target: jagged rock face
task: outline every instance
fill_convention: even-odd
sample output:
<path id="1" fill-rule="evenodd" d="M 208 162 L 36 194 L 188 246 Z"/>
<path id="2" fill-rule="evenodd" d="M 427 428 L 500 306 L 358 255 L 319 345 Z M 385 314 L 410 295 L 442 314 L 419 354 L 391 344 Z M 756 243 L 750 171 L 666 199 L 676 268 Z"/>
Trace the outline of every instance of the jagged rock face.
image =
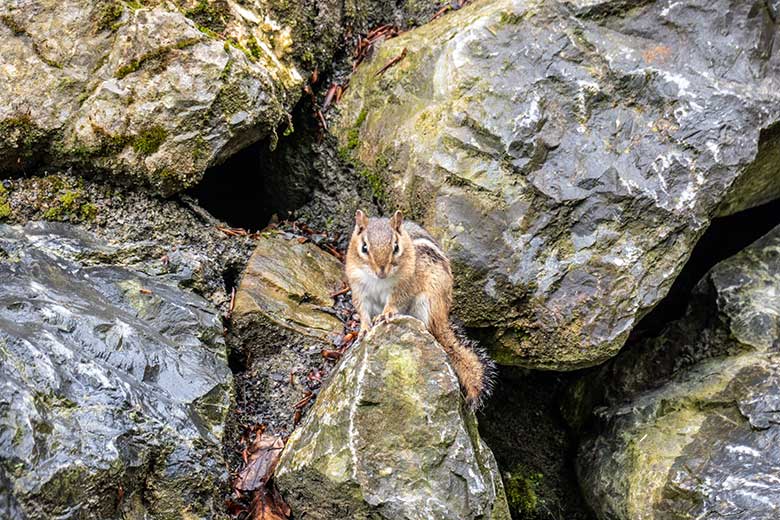
<path id="1" fill-rule="evenodd" d="M 207 301 L 160 277 L 104 262 L 119 253 L 92 234 L 70 225 L 39 223 L 22 227 L 0 226 L 0 386 L 0 485 L 0 517 L 15 518 L 22 514 L 29 518 L 216 518 L 221 510 L 220 486 L 226 477 L 222 456 L 223 425 L 231 396 L 231 382 L 218 312 Z"/>
<path id="2" fill-rule="evenodd" d="M 608 387 L 605 406 L 596 409 L 592 431 L 581 446 L 578 457 L 578 475 L 586 497 L 599 518 L 620 519 L 711 517 L 746 519 L 774 519 L 780 514 L 780 489 L 776 467 L 780 466 L 780 414 L 778 410 L 780 387 L 780 226 L 743 252 L 717 265 L 699 284 L 686 316 L 668 327 L 658 338 L 649 339 L 622 354 L 598 378 Z"/>
<path id="3" fill-rule="evenodd" d="M 296 514 L 307 518 L 468 519 L 509 519 L 507 504 L 492 453 L 478 436 L 474 414 L 465 411 L 457 379 L 442 349 L 419 321 L 406 317 L 375 327 L 362 341 L 351 348 L 323 390 L 302 424 L 289 439 L 276 472 L 276 481 Z"/>
<path id="4" fill-rule="evenodd" d="M 352 77 L 336 130 L 344 154 L 350 156 L 388 206 L 398 205 L 428 226 L 441 240 L 454 262 L 457 312 L 468 326 L 485 328 L 500 363 L 565 371 L 597 364 L 615 355 L 638 320 L 662 298 L 713 215 L 735 212 L 778 196 L 777 144 L 780 115 L 780 61 L 774 47 L 777 22 L 763 1 L 642 2 L 639 6 L 621 1 L 545 2 L 497 0 L 476 3 L 385 43 Z M 405 57 L 380 75 L 380 69 L 405 51 Z"/>
<path id="5" fill-rule="evenodd" d="M 132 182 L 149 185 L 166 195 L 198 183 L 207 167 L 221 161 L 239 149 L 275 132 L 275 127 L 289 119 L 288 112 L 299 98 L 307 71 L 331 59 L 340 34 L 341 4 L 326 1 L 289 10 L 284 2 L 255 2 L 250 6 L 227 0 L 214 1 L 144 2 L 144 8 L 134 2 L 79 0 L 11 0 L 0 5 L 0 171 L 26 169 L 37 164 L 74 165 Z"/>
<path id="6" fill-rule="evenodd" d="M 330 347 L 330 337 L 342 331 L 342 322 L 332 315 L 321 310 L 332 305 L 331 293 L 341 286 L 342 265 L 339 261 L 310 242 L 302 244 L 279 233 L 272 233 L 260 237 L 236 292 L 235 303 L 230 330 L 229 343 L 238 356 L 246 360 L 245 370 L 236 376 L 239 393 L 239 402 L 250 401 L 244 408 L 251 407 L 256 413 L 255 422 L 265 424 L 274 432 L 291 431 L 294 406 L 306 389 L 303 385 L 303 379 L 312 366 L 317 366 L 322 360 L 321 349 Z M 291 382 L 290 372 L 296 373 Z"/>

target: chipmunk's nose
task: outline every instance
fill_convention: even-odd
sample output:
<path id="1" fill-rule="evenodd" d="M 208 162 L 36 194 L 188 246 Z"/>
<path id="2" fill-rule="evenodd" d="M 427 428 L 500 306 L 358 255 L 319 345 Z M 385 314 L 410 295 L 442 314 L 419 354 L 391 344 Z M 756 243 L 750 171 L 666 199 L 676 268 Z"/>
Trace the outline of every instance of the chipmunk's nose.
<path id="1" fill-rule="evenodd" d="M 383 267 L 378 269 L 377 276 L 381 279 L 382 279 L 386 278 L 387 274 L 385 268 Z"/>

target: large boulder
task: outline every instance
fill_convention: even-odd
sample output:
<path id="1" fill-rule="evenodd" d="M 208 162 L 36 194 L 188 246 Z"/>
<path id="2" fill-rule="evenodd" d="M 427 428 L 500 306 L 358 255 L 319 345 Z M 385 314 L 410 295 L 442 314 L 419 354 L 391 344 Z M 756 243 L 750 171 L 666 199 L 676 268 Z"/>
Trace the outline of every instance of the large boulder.
<path id="1" fill-rule="evenodd" d="M 780 429 L 780 309 L 780 226 L 744 251 L 716 265 L 698 285 L 686 316 L 671 324 L 658 338 L 651 338 L 626 351 L 595 377 L 608 388 L 602 398 L 607 405 L 598 407 L 590 422 L 590 433 L 579 448 L 578 477 L 586 498 L 600 519 L 701 518 L 774 519 L 780 514 L 780 486 L 778 480 Z"/>
<path id="2" fill-rule="evenodd" d="M 330 61 L 341 33 L 341 3 L 324 1 L 291 8 L 287 2 L 252 2 L 185 0 L 174 2 L 126 2 L 115 0 L 13 0 L 0 4 L 0 173 L 28 168 L 42 162 L 94 170 L 130 182 L 149 185 L 166 195 L 198 183 L 207 167 L 220 162 L 239 149 L 266 136 L 275 136 L 277 125 L 289 122 L 289 111 L 298 100 L 309 71 Z"/>
<path id="3" fill-rule="evenodd" d="M 295 514 L 308 518 L 467 519 L 510 519 L 500 477 L 492 454 L 479 437 L 475 416 L 464 407 L 457 379 L 442 349 L 418 320 L 404 317 L 375 327 L 363 340 L 350 349 L 300 426 L 289 439 L 276 471 L 275 479 Z"/>
<path id="4" fill-rule="evenodd" d="M 335 129 L 343 156 L 350 158 L 387 206 L 399 206 L 428 226 L 451 255 L 456 276 L 456 310 L 467 326 L 485 329 L 485 338 L 492 338 L 498 362 L 545 369 L 568 370 L 598 364 L 616 354 L 638 320 L 662 298 L 713 216 L 733 212 L 774 198 L 779 194 L 777 150 L 780 137 L 780 60 L 773 50 L 776 19 L 763 0 L 628 3 L 621 0 L 536 2 L 520 0 L 489 0 L 470 4 L 427 25 L 385 42 L 351 79 Z"/>
<path id="5" fill-rule="evenodd" d="M 0 468 L 0 516 L 11 518 L 23 513 L 28 518 L 219 518 L 221 509 L 220 486 L 226 478 L 222 449 L 223 425 L 231 397 L 231 379 L 218 311 L 206 300 L 178 286 L 174 277 L 158 276 L 105 262 L 123 254 L 95 235 L 68 224 L 34 223 L 23 226 L 0 226 Z"/>

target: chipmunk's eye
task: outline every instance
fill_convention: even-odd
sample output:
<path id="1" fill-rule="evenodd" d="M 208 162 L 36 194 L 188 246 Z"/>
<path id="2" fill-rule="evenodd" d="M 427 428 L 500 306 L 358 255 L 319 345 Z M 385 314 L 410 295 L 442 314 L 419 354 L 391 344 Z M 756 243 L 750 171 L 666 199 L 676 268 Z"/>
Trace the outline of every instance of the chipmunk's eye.
<path id="1" fill-rule="evenodd" d="M 363 243 L 361 250 L 363 254 L 368 254 L 368 247 L 366 243 Z"/>
<path id="2" fill-rule="evenodd" d="M 399 252 L 399 246 L 397 242 L 394 246 L 393 252 L 394 254 L 398 254 Z"/>

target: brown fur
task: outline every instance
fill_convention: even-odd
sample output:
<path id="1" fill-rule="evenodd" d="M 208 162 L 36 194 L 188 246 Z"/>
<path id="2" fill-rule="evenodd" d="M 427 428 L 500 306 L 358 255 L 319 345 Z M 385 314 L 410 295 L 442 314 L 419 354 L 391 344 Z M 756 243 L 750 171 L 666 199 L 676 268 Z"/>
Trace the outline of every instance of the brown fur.
<path id="1" fill-rule="evenodd" d="M 489 386 L 486 367 L 475 352 L 464 345 L 453 332 L 449 320 L 449 314 L 452 303 L 452 290 L 453 280 L 449 262 L 439 246 L 426 231 L 413 223 L 404 223 L 401 212 L 397 211 L 391 218 L 367 218 L 364 212 L 358 210 L 355 217 L 356 223 L 347 253 L 346 272 L 352 291 L 352 299 L 361 319 L 361 337 L 369 330 L 372 324 L 390 318 L 397 313 L 415 316 L 423 321 L 426 327 L 442 346 L 449 357 L 465 391 L 467 402 L 474 407 L 478 405 Z M 367 252 L 361 251 L 365 244 Z"/>

